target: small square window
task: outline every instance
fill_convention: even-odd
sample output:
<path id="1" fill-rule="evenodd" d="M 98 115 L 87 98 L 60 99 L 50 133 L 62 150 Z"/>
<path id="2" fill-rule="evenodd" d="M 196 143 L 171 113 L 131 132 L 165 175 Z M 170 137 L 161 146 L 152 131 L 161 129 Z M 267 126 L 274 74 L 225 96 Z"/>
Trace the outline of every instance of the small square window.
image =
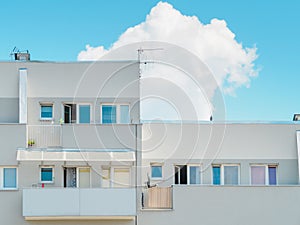
<path id="1" fill-rule="evenodd" d="M 151 178 L 156 179 L 161 179 L 162 177 L 162 166 L 160 165 L 151 165 Z"/>
<path id="2" fill-rule="evenodd" d="M 40 174 L 41 182 L 44 183 L 52 183 L 53 181 L 53 168 L 51 167 L 42 167 L 41 170 L 41 176 Z"/>
<path id="3" fill-rule="evenodd" d="M 53 105 L 41 105 L 41 119 L 52 119 L 53 117 Z"/>

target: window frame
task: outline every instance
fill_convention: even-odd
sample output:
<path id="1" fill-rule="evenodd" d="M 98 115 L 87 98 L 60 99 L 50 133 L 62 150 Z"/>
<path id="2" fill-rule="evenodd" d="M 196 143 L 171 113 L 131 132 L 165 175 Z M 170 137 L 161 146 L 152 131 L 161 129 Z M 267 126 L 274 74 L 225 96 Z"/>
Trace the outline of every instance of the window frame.
<path id="1" fill-rule="evenodd" d="M 1 166 L 0 169 L 0 190 L 18 190 L 18 167 L 16 166 Z M 4 187 L 4 169 L 8 169 L 6 168 L 11 168 L 16 169 L 16 187 Z"/>
<path id="2" fill-rule="evenodd" d="M 129 171 L 129 186 L 130 186 L 134 185 L 132 184 L 134 177 L 133 179 L 132 168 L 129 166 L 102 166 L 101 169 L 101 182 L 100 184 L 101 188 L 117 188 L 119 187 L 115 187 L 114 182 L 115 184 L 114 176 L 116 168 L 117 169 L 125 169 Z M 104 180 L 106 179 L 108 183 L 108 187 L 103 187 L 103 180 Z M 108 175 L 107 177 L 103 175 L 103 170 L 108 170 Z"/>
<path id="3" fill-rule="evenodd" d="M 151 177 L 150 175 L 151 180 L 162 180 L 164 176 L 163 175 L 163 164 L 161 163 L 150 163 Z M 161 177 L 153 177 L 152 174 L 152 167 L 161 167 Z"/>
<path id="4" fill-rule="evenodd" d="M 100 106 L 100 124 L 129 124 L 131 123 L 130 112 L 130 103 L 101 103 Z M 103 123 L 102 106 L 116 106 L 116 123 Z M 128 111 L 129 119 L 128 123 L 121 123 L 121 106 L 128 106 Z"/>
<path id="5" fill-rule="evenodd" d="M 211 166 L 212 170 L 210 171 L 212 171 L 211 178 L 211 184 L 214 185 L 232 186 L 240 185 L 240 164 L 236 163 L 225 163 L 223 164 L 212 164 Z M 224 184 L 224 167 L 226 167 L 227 166 L 237 166 L 238 168 L 238 183 L 236 184 Z M 217 167 L 219 166 L 220 168 L 220 184 L 213 184 L 213 180 L 214 176 L 213 171 L 213 167 Z"/>
<path id="6" fill-rule="evenodd" d="M 250 174 L 249 179 L 249 184 L 253 186 L 274 186 L 278 185 L 278 164 L 270 164 L 266 163 L 262 164 L 258 164 L 254 163 L 255 164 L 250 164 L 249 167 L 250 172 L 248 173 Z M 260 167 L 264 167 L 265 175 L 265 180 L 264 184 L 252 184 L 252 172 L 251 167 L 253 166 Z M 269 184 L 269 167 L 276 168 L 276 184 Z"/>
<path id="7" fill-rule="evenodd" d="M 50 102 L 40 102 L 40 114 L 39 116 L 41 121 L 52 121 L 54 118 L 54 104 Z M 51 106 L 52 108 L 52 117 L 42 117 L 42 107 L 49 107 Z"/>
<path id="8" fill-rule="evenodd" d="M 202 184 L 201 168 L 201 164 L 187 164 L 187 185 L 198 185 Z M 199 174 L 200 178 L 199 180 L 199 184 L 191 184 L 190 181 L 190 167 L 198 167 L 199 169 Z"/>
<path id="9" fill-rule="evenodd" d="M 93 108 L 93 104 L 90 102 L 69 102 L 65 101 L 67 102 L 62 102 L 61 109 L 61 117 L 64 121 L 63 123 L 66 124 L 91 124 L 93 120 L 93 112 L 92 114 Z M 90 106 L 90 119 L 89 123 L 80 123 L 80 106 L 88 106 L 86 105 Z M 76 111 L 75 110 L 76 117 L 76 121 L 71 119 L 69 123 L 66 123 L 65 120 L 65 106 L 71 107 L 68 105 L 75 105 Z M 75 121 L 76 122 L 71 122 L 73 121 Z M 71 110 L 72 112 L 72 109 Z"/>
<path id="10" fill-rule="evenodd" d="M 54 173 L 54 166 L 48 165 L 43 165 L 39 167 L 39 181 L 40 183 L 49 184 L 54 183 L 55 178 Z M 52 180 L 50 181 L 42 181 L 42 169 L 45 168 L 51 168 L 52 170 Z"/>
<path id="11" fill-rule="evenodd" d="M 203 176 L 201 174 L 201 166 L 203 165 L 199 164 L 192 163 L 190 164 L 174 164 L 173 167 L 175 172 L 176 169 L 176 167 L 179 168 L 178 178 L 180 182 L 180 172 L 181 166 L 186 166 L 186 172 L 187 184 L 183 184 L 179 183 L 180 184 L 175 184 L 175 178 L 176 174 L 174 172 L 174 174 L 173 178 L 174 176 L 173 183 L 175 185 L 200 185 L 204 182 L 202 182 Z M 190 181 L 190 167 L 198 167 L 199 169 L 199 175 L 200 177 L 199 184 L 191 184 Z"/>

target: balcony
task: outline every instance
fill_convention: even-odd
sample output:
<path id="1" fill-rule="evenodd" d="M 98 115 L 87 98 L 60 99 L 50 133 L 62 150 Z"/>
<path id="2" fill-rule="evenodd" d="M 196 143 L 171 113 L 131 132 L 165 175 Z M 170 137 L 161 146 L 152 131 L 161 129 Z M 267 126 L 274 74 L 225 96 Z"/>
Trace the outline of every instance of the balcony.
<path id="1" fill-rule="evenodd" d="M 136 189 L 127 189 L 123 188 L 117 189 L 84 189 L 68 188 L 64 189 L 60 188 L 37 188 L 35 189 L 23 189 L 23 215 L 26 220 L 76 220 L 80 219 L 91 220 L 133 220 L 136 213 Z"/>
<path id="2" fill-rule="evenodd" d="M 62 126 L 60 125 L 28 125 L 27 128 L 28 148 L 53 148 L 62 146 Z"/>
<path id="3" fill-rule="evenodd" d="M 103 148 L 120 149 L 124 148 L 135 149 L 136 147 L 136 126 L 131 124 L 64 124 L 62 127 L 62 143 L 64 148 L 77 149 L 105 149 Z"/>
<path id="4" fill-rule="evenodd" d="M 142 205 L 144 209 L 172 209 L 172 187 L 153 187 L 146 189 L 143 193 L 143 201 Z"/>
<path id="5" fill-rule="evenodd" d="M 139 219 L 139 224 L 150 224 L 149 221 L 153 224 L 158 224 L 162 221 L 167 221 L 167 224 L 187 224 L 191 225 L 206 224 L 241 224 L 245 225 L 262 224 L 283 225 L 281 224 L 298 225 L 300 220 L 299 212 L 300 190 L 300 185 L 292 186 L 224 186 L 198 185 L 175 185 L 172 187 L 173 197 L 173 209 L 163 212 L 159 210 L 143 210 Z"/>

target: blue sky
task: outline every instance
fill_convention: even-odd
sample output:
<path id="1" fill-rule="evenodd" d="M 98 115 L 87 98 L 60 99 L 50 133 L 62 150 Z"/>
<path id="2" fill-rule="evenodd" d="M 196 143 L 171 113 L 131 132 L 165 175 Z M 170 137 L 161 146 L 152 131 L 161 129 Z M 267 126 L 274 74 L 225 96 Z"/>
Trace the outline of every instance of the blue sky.
<path id="1" fill-rule="evenodd" d="M 259 57 L 255 62 L 256 67 L 261 69 L 258 76 L 252 79 L 249 88 L 241 87 L 235 91 L 235 96 L 225 95 L 226 115 L 227 120 L 266 121 L 290 121 L 294 113 L 300 113 L 300 102 L 298 98 L 298 93 L 300 81 L 300 73 L 298 68 L 300 64 L 299 54 L 300 50 L 300 2 L 295 0 L 277 1 L 261 1 L 257 0 L 244 2 L 236 1 L 208 1 L 192 0 L 188 1 L 176 0 L 170 0 L 169 3 L 183 14 L 190 16 L 196 15 L 203 24 L 210 23 L 211 19 L 216 18 L 225 20 L 229 29 L 236 35 L 236 40 L 242 43 L 244 47 L 252 47 L 256 45 Z M 1 1 L 0 6 L 0 60 L 10 60 L 9 54 L 15 45 L 21 50 L 29 49 L 33 60 L 76 61 L 79 52 L 85 49 L 85 45 L 110 47 L 127 28 L 137 25 L 144 21 L 146 16 L 159 1 L 150 0 L 144 1 L 136 0 L 126 1 L 122 0 L 102 1 L 60 1 L 56 0 L 48 1 L 36 1 Z"/>

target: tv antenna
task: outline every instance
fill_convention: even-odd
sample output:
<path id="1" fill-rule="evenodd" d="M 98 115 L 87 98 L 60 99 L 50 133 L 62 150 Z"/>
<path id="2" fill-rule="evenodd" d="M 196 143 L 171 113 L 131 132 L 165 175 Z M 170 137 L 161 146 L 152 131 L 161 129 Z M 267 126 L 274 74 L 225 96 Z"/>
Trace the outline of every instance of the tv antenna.
<path id="1" fill-rule="evenodd" d="M 141 64 L 141 56 L 143 52 L 148 51 L 161 51 L 165 49 L 161 48 L 143 48 L 141 47 L 137 50 L 138 54 L 138 62 Z M 141 79 L 141 73 L 142 73 L 141 69 L 141 65 L 140 65 L 139 72 L 139 76 Z M 146 60 L 145 62 L 142 63 L 147 64 Z"/>
<path id="2" fill-rule="evenodd" d="M 161 48 L 151 48 L 145 49 L 140 47 L 137 51 L 138 53 L 138 61 L 141 62 L 141 54 L 145 51 L 160 51 L 165 49 Z"/>
<path id="3" fill-rule="evenodd" d="M 30 54 L 28 50 L 23 50 L 21 51 L 15 46 L 10 54 L 11 60 L 13 60 L 13 58 L 16 60 L 26 61 L 30 60 Z"/>

